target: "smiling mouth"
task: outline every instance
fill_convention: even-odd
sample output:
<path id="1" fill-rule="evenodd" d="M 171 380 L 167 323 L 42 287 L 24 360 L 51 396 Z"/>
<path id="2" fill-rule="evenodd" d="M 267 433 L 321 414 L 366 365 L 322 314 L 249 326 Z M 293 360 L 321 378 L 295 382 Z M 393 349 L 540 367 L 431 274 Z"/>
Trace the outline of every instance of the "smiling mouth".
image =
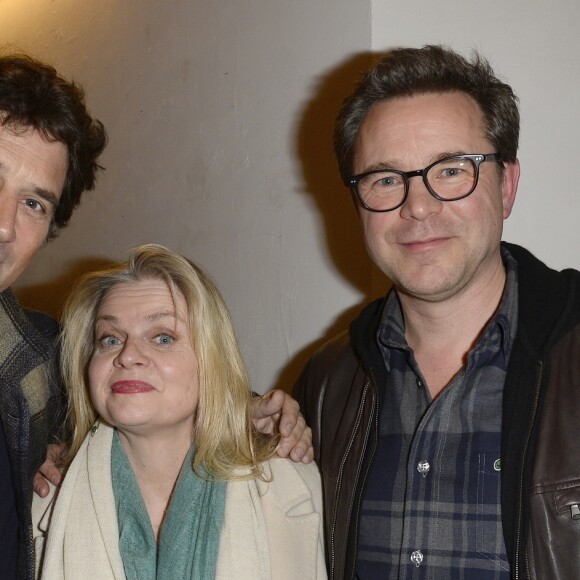
<path id="1" fill-rule="evenodd" d="M 116 394 L 136 394 L 148 392 L 154 390 L 153 386 L 147 382 L 135 380 L 125 380 L 123 381 L 117 381 L 111 385 L 111 391 Z"/>
<path id="2" fill-rule="evenodd" d="M 401 243 L 404 248 L 410 251 L 424 251 L 437 248 L 444 243 L 450 239 L 446 237 L 437 237 L 435 238 L 430 238 L 423 240 L 414 240 Z"/>

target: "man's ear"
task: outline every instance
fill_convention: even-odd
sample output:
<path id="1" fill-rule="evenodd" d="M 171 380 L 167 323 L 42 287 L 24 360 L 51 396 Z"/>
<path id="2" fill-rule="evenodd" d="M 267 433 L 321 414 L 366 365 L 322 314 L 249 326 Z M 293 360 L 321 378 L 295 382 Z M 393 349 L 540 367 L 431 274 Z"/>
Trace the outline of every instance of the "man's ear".
<path id="1" fill-rule="evenodd" d="M 515 201 L 520 174 L 520 167 L 519 160 L 516 159 L 514 162 L 505 162 L 503 171 L 502 192 L 503 218 L 507 219 L 511 213 Z"/>

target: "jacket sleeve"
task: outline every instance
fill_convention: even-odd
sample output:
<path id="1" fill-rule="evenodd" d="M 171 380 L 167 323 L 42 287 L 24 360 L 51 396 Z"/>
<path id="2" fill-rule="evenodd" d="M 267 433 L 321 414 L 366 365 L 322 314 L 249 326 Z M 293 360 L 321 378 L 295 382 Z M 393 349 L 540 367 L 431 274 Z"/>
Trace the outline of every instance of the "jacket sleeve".
<path id="1" fill-rule="evenodd" d="M 326 438 L 334 431 L 333 420 L 329 423 L 328 419 L 342 416 L 345 404 L 351 409 L 356 409 L 358 405 L 352 407 L 348 402 L 348 393 L 358 372 L 360 366 L 350 345 L 349 333 L 345 332 L 338 335 L 323 345 L 308 362 L 294 387 L 293 394 L 298 403 L 307 423 L 312 429 L 315 459 L 319 464 L 321 457 L 321 435 L 324 424 Z M 325 406 L 328 410 L 325 415 Z M 327 416 L 330 411 L 331 417 Z"/>
<path id="2" fill-rule="evenodd" d="M 67 398 L 60 370 L 60 363 L 58 341 L 61 328 L 58 322 L 44 312 L 28 309 L 24 313 L 36 329 L 54 348 L 55 355 L 50 367 L 48 381 L 49 395 L 46 408 L 48 443 L 57 443 L 68 440 L 68 433 L 66 425 Z"/>

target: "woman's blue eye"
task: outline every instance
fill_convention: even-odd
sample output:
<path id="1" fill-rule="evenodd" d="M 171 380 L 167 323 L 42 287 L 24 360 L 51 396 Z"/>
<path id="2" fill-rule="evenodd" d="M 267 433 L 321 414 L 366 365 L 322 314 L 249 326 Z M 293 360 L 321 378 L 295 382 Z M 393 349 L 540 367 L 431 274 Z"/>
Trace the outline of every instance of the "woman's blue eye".
<path id="1" fill-rule="evenodd" d="M 120 345 L 121 340 L 114 336 L 106 336 L 100 339 L 100 343 L 105 347 L 112 347 Z"/>
<path id="2" fill-rule="evenodd" d="M 155 339 L 158 344 L 164 346 L 172 344 L 175 340 L 173 336 L 166 334 L 161 334 L 157 336 L 156 335 Z"/>

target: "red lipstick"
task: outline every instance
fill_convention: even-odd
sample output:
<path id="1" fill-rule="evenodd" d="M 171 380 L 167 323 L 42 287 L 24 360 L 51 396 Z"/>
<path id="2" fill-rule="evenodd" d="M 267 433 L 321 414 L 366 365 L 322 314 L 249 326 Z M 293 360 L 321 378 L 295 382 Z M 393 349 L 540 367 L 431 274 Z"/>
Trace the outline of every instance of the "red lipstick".
<path id="1" fill-rule="evenodd" d="M 112 392 L 118 394 L 136 394 L 148 392 L 154 390 L 154 387 L 150 384 L 146 382 L 137 380 L 124 380 L 122 381 L 118 381 L 112 384 L 111 387 Z"/>

